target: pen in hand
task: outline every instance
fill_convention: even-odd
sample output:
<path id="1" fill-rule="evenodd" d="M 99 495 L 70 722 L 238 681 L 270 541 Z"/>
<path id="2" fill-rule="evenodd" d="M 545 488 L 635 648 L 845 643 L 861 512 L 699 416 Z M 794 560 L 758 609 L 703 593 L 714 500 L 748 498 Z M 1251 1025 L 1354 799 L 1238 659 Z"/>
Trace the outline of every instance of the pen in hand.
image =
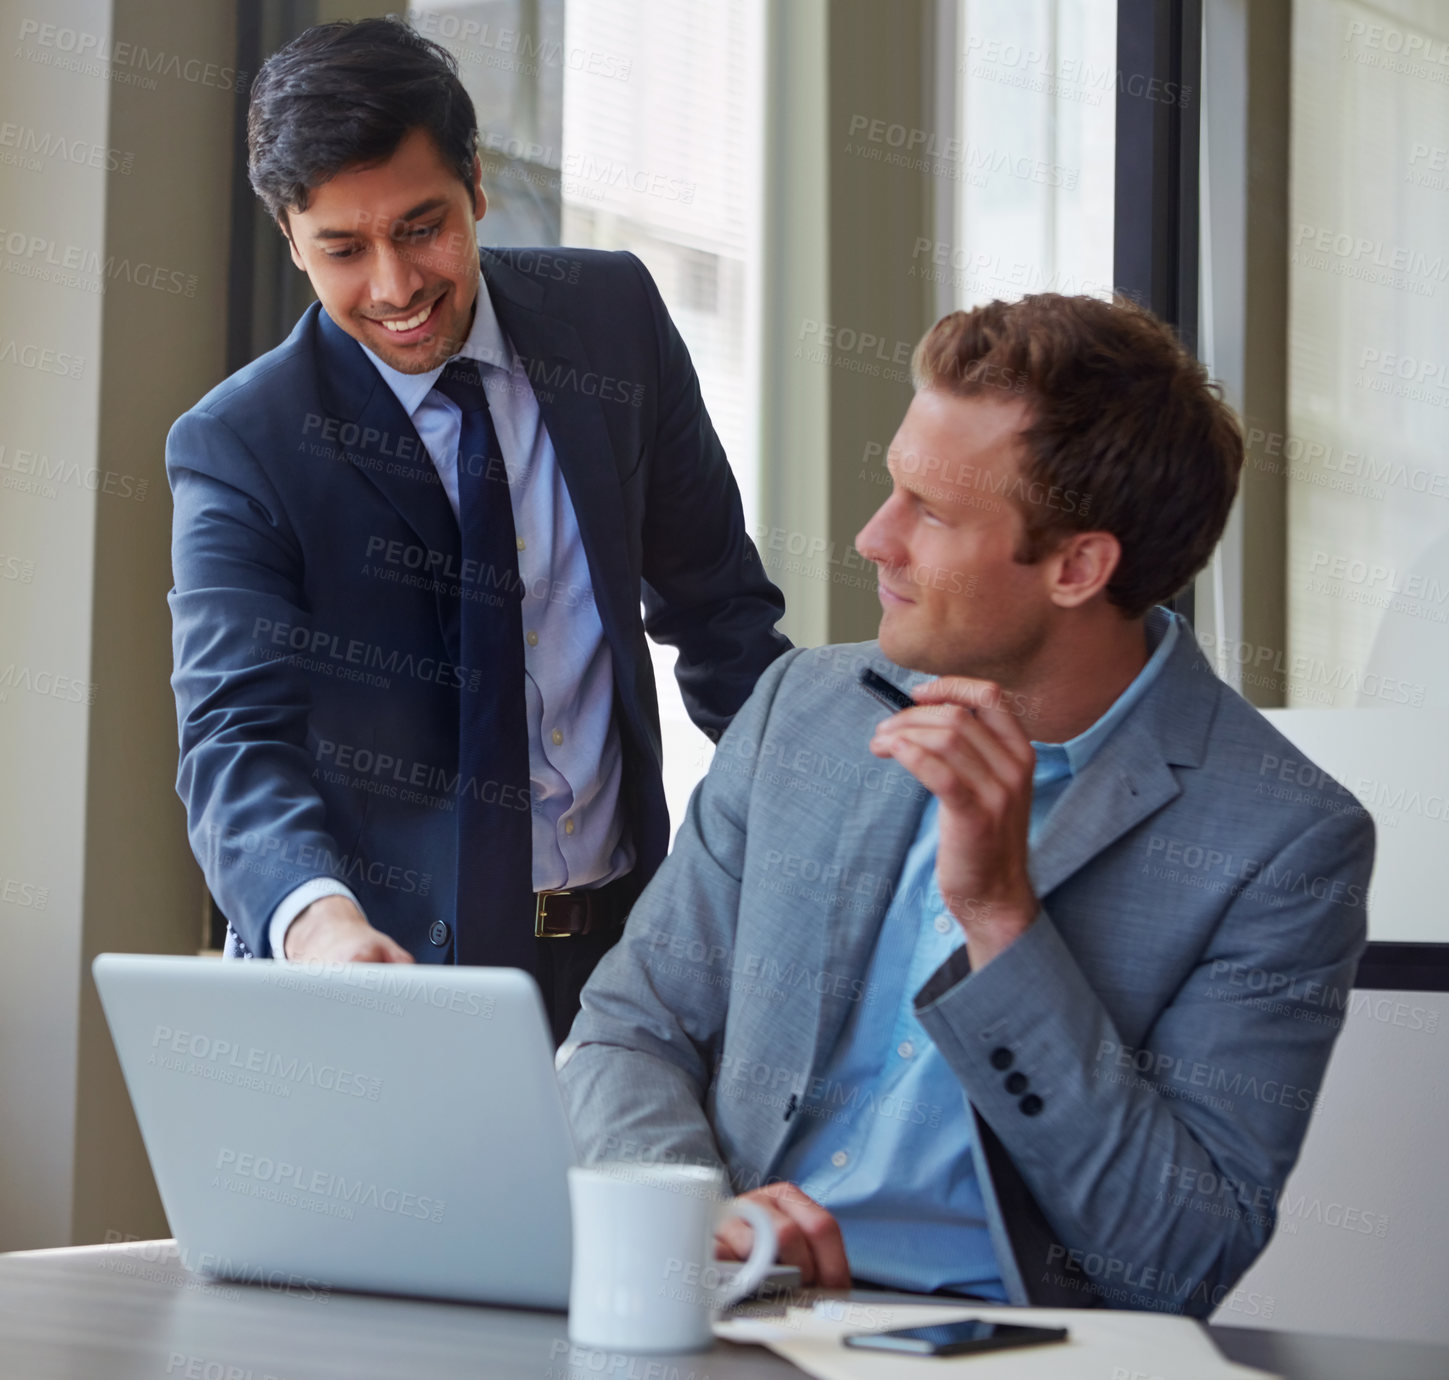
<path id="1" fill-rule="evenodd" d="M 869 667 L 862 667 L 858 674 L 858 682 L 865 691 L 894 713 L 916 706 L 916 702 L 911 695 L 901 689 Z M 976 709 L 970 706 L 969 711 L 976 718 Z"/>
<path id="2" fill-rule="evenodd" d="M 861 668 L 858 674 L 858 681 L 862 688 L 894 713 L 914 706 L 915 702 L 912 697 L 868 666 Z"/>

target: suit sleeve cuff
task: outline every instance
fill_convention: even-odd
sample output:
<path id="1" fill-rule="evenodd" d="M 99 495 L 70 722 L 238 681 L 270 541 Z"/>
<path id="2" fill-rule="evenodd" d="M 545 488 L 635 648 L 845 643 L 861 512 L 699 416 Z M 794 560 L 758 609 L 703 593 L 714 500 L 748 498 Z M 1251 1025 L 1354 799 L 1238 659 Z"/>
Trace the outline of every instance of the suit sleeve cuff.
<path id="1" fill-rule="evenodd" d="M 344 884 L 330 877 L 315 877 L 295 888 L 280 901 L 274 910 L 268 926 L 268 940 L 271 957 L 283 960 L 285 956 L 285 937 L 289 927 L 305 908 L 314 902 L 328 896 L 341 896 L 351 901 L 361 911 L 361 907 L 354 893 Z"/>
<path id="2" fill-rule="evenodd" d="M 1047 913 L 1042 909 L 1028 929 L 977 973 L 971 971 L 962 945 L 932 976 L 915 996 L 915 1012 L 956 1074 L 973 1104 L 997 1130 L 1019 1118 L 1081 1110 L 1068 1069 L 1088 1059 L 1098 1040 L 1111 1031 L 1104 1011 Z M 1064 1060 L 1063 1049 L 1085 1052 Z"/>

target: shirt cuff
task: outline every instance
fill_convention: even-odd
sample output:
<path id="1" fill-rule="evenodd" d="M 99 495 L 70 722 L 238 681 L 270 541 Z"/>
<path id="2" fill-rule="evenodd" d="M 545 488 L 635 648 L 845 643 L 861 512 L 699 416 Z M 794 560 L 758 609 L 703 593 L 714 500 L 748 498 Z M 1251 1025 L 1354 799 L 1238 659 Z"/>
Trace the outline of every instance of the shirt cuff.
<path id="1" fill-rule="evenodd" d="M 302 884 L 286 895 L 273 911 L 268 930 L 268 939 L 272 958 L 280 960 L 285 958 L 285 936 L 290 925 L 307 906 L 324 897 L 336 895 L 347 898 L 362 911 L 354 893 L 344 884 L 330 877 L 315 877 Z"/>

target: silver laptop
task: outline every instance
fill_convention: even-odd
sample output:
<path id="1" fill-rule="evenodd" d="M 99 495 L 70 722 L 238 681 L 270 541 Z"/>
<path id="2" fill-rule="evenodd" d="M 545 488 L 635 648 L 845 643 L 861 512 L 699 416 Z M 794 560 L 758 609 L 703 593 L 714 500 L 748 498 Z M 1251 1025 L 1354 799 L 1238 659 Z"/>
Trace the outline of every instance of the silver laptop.
<path id="1" fill-rule="evenodd" d="M 567 1307 L 570 1265 L 570 1223 L 566 1173 L 575 1156 L 553 1067 L 553 1046 L 540 995 L 532 979 L 518 970 L 404 965 L 320 965 L 103 954 L 93 964 L 94 976 L 167 1216 L 187 1267 L 219 1278 L 274 1281 L 280 1276 L 323 1287 L 551 1308 Z"/>

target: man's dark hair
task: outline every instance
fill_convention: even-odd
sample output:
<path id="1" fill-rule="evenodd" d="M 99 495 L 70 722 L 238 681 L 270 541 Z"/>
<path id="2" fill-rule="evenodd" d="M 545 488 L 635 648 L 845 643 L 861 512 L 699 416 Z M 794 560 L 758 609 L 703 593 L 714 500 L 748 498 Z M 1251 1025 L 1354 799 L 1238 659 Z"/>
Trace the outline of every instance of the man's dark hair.
<path id="1" fill-rule="evenodd" d="M 457 75 L 457 62 L 447 50 L 394 19 L 368 19 L 313 26 L 277 51 L 260 68 L 252 89 L 248 119 L 249 178 L 274 221 L 307 208 L 310 192 L 345 169 L 385 161 L 413 128 L 425 129 L 472 195 L 477 129 L 473 104 Z"/>
<path id="2" fill-rule="evenodd" d="M 1072 531 L 1109 531 L 1120 543 L 1122 557 L 1107 586 L 1107 599 L 1133 619 L 1179 591 L 1208 561 L 1228 518 L 1245 456 L 1240 427 L 1200 362 L 1186 351 L 1168 326 L 1134 303 L 1047 293 L 956 312 L 942 318 L 920 342 L 911 361 L 916 386 L 964 397 L 1020 397 L 1029 407 L 1019 471 L 1027 494 L 1019 500 L 1026 532 L 1016 560 L 1034 564 Z"/>

